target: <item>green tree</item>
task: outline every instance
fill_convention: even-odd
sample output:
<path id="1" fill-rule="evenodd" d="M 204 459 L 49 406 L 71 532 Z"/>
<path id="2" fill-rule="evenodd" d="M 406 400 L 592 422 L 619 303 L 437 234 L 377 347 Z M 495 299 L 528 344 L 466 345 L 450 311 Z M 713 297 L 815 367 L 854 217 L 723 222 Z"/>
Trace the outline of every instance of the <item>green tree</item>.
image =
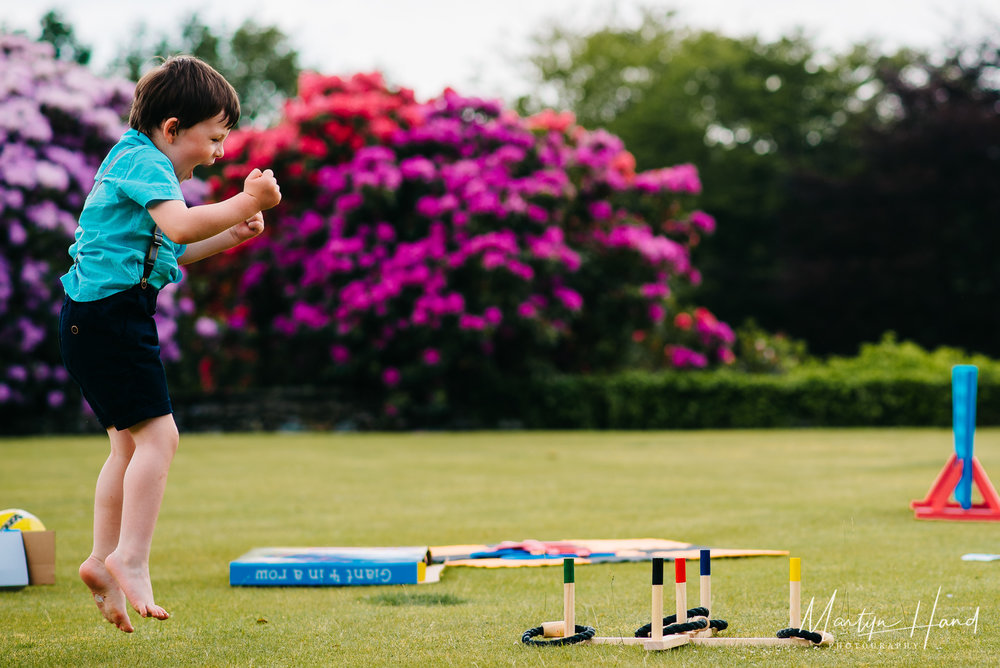
<path id="1" fill-rule="evenodd" d="M 1000 191 L 996 186 L 1000 171 L 1000 47 L 994 42 L 955 51 L 938 61 L 919 58 L 902 67 L 888 65 L 877 73 L 883 85 L 872 101 L 880 113 L 855 132 L 862 168 L 843 175 L 821 171 L 798 173 L 790 183 L 791 199 L 780 222 L 782 243 L 778 251 L 789 270 L 778 285 L 789 329 L 823 351 L 852 353 L 858 340 L 873 341 L 889 329 L 930 349 L 947 344 L 993 355 L 1000 354 L 1000 313 L 996 308 L 1000 293 L 996 248 L 1000 245 Z"/>
<path id="2" fill-rule="evenodd" d="M 673 13 L 647 11 L 637 27 L 611 26 L 589 34 L 574 34 L 557 28 L 537 38 L 538 53 L 531 59 L 538 77 L 558 107 L 573 109 L 582 125 L 602 125 L 623 139 L 641 169 L 690 161 L 698 166 L 705 187 L 701 205 L 718 219 L 718 233 L 702 245 L 696 256 L 705 278 L 699 298 L 726 320 L 739 322 L 752 316 L 768 329 L 782 324 L 780 302 L 776 290 L 784 270 L 776 253 L 779 241 L 777 220 L 788 198 L 787 184 L 793 175 L 805 169 L 853 170 L 855 147 L 843 142 L 846 128 L 875 113 L 869 98 L 878 85 L 876 74 L 880 59 L 870 47 L 860 46 L 846 54 L 826 57 L 800 34 L 766 43 L 752 37 L 738 38 L 680 27 Z M 518 104 L 524 112 L 544 105 L 527 97 Z"/>
<path id="3" fill-rule="evenodd" d="M 178 54 L 193 55 L 209 63 L 227 78 L 240 95 L 243 119 L 257 125 L 266 125 L 277 118 L 284 100 L 295 94 L 299 72 L 298 54 L 282 31 L 274 26 L 260 26 L 248 20 L 231 34 L 217 34 L 203 22 L 197 14 L 193 14 L 182 23 L 179 37 L 173 37 L 162 34 L 151 41 L 146 25 L 140 25 L 133 40 L 116 59 L 118 71 L 135 81 L 160 58 Z"/>
<path id="4" fill-rule="evenodd" d="M 71 60 L 81 65 L 88 65 L 92 54 L 92 48 L 82 43 L 77 39 L 73 27 L 67 24 L 60 13 L 51 9 L 41 19 L 41 32 L 38 41 L 51 43 L 55 49 L 56 59 Z"/>

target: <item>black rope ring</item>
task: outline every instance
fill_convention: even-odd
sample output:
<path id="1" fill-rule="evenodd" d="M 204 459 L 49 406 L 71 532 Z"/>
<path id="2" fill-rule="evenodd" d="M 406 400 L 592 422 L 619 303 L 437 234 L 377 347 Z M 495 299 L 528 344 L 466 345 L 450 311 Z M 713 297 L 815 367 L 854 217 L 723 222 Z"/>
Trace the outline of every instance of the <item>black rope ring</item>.
<path id="1" fill-rule="evenodd" d="M 809 631 L 805 629 L 793 628 L 780 629 L 776 634 L 778 638 L 787 638 L 796 637 L 805 639 L 817 645 L 823 641 L 823 636 L 819 633 Z"/>
<path id="2" fill-rule="evenodd" d="M 710 614 L 708 609 L 703 607 L 698 607 L 687 610 L 687 617 L 706 617 Z M 634 633 L 634 637 L 650 637 L 651 631 L 651 623 L 638 628 Z M 676 615 L 670 615 L 662 619 L 662 623 L 664 627 L 672 625 L 676 622 Z"/>
<path id="3" fill-rule="evenodd" d="M 534 646 L 558 646 L 574 644 L 586 641 L 594 637 L 597 631 L 591 626 L 576 625 L 574 635 L 546 640 L 534 640 L 538 636 L 543 635 L 544 631 L 542 626 L 536 627 L 525 631 L 521 638 L 523 644 Z"/>
<path id="4" fill-rule="evenodd" d="M 665 636 L 678 634 L 708 628 L 709 624 L 709 619 L 700 619 L 687 622 L 668 625 L 663 628 L 663 635 Z"/>

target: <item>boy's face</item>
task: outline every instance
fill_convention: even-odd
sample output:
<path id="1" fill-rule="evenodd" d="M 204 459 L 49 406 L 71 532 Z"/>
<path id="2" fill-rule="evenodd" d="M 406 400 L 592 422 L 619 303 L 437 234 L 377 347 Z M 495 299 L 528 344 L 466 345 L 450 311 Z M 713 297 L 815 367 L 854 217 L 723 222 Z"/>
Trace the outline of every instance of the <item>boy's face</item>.
<path id="1" fill-rule="evenodd" d="M 176 122 L 171 125 L 170 119 L 165 122 L 164 131 L 167 140 L 161 148 L 170 160 L 179 182 L 192 178 L 194 168 L 200 165 L 211 165 L 224 155 L 223 144 L 230 130 L 226 125 L 226 116 L 221 112 L 217 116 L 198 123 L 186 129 L 177 129 Z"/>

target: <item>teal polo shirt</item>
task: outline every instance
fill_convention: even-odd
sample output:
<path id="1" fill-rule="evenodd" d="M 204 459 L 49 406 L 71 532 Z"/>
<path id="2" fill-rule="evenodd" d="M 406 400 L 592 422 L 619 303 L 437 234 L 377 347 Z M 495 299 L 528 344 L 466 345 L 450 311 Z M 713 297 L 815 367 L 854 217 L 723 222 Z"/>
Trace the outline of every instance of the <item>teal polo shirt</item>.
<path id="1" fill-rule="evenodd" d="M 77 302 L 94 301 L 128 289 L 138 284 L 142 278 L 146 254 L 156 225 L 146 209 L 150 204 L 159 201 L 184 199 L 171 162 L 144 134 L 130 128 L 111 150 L 95 176 L 95 185 L 86 200 L 69 254 L 73 259 L 73 266 L 61 279 L 67 295 Z M 172 243 L 165 234 L 149 282 L 156 289 L 182 278 L 177 259 L 186 249 L 185 245 Z"/>

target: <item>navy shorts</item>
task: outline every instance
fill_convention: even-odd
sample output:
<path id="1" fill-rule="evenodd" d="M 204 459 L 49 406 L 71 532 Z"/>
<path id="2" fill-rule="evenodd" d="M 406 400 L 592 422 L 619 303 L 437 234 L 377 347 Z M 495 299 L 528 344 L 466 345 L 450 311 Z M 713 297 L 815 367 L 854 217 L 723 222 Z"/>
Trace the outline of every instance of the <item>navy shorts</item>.
<path id="1" fill-rule="evenodd" d="M 59 333 L 60 349 L 66 369 L 78 385 L 103 427 L 125 430 L 144 420 L 172 413 L 164 368 L 160 358 L 158 335 L 153 315 L 156 309 L 157 290 L 148 286 L 144 289 L 138 286 L 93 302 L 77 302 L 66 296 L 60 315 Z"/>

